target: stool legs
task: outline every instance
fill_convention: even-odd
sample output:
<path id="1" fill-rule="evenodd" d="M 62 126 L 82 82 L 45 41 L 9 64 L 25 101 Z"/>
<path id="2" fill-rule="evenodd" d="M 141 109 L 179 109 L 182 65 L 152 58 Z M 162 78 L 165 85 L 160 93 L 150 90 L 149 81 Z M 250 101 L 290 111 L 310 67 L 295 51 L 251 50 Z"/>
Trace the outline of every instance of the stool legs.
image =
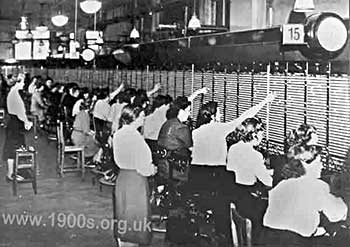
<path id="1" fill-rule="evenodd" d="M 16 152 L 16 154 L 15 161 L 13 165 L 12 181 L 13 193 L 14 196 L 17 196 L 17 167 L 19 158 L 17 154 Z"/>
<path id="2" fill-rule="evenodd" d="M 32 181 L 32 187 L 35 195 L 36 193 L 37 195 L 37 164 L 36 155 L 34 155 L 34 168 L 32 176 L 33 176 Z"/>
<path id="3" fill-rule="evenodd" d="M 84 148 L 81 152 L 81 162 L 82 176 L 82 181 L 84 181 L 85 175 L 85 159 Z"/>
<path id="4" fill-rule="evenodd" d="M 37 177 L 36 179 L 37 174 L 36 153 L 37 152 L 30 152 L 16 151 L 15 162 L 14 160 L 13 169 L 13 175 L 12 185 L 13 195 L 17 197 L 17 186 L 18 182 L 17 179 L 18 169 L 21 169 L 30 170 L 29 174 L 31 178 L 27 178 L 22 182 L 31 182 L 34 193 L 35 194 L 37 194 Z M 20 165 L 25 165 L 23 164 L 19 164 L 19 157 L 23 157 L 30 158 L 30 163 L 24 164 L 27 166 L 25 167 L 20 167 Z"/>
<path id="5" fill-rule="evenodd" d="M 61 173 L 59 173 L 61 177 L 63 177 L 64 169 L 64 157 L 65 159 L 64 155 L 64 152 L 61 152 L 60 155 L 59 171 Z"/>
<path id="6" fill-rule="evenodd" d="M 35 115 L 34 117 L 33 129 L 34 131 L 34 138 L 35 140 L 38 139 L 37 127 L 38 123 L 37 125 L 38 122 L 38 119 Z"/>

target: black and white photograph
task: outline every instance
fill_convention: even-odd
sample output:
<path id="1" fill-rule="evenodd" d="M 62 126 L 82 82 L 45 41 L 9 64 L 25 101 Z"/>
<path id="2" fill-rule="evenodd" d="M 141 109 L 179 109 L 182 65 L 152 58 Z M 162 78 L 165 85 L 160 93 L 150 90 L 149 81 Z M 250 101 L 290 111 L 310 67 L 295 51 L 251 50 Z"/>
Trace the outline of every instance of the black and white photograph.
<path id="1" fill-rule="evenodd" d="M 350 247 L 350 0 L 0 0 L 0 247 L 294 247 Z"/>

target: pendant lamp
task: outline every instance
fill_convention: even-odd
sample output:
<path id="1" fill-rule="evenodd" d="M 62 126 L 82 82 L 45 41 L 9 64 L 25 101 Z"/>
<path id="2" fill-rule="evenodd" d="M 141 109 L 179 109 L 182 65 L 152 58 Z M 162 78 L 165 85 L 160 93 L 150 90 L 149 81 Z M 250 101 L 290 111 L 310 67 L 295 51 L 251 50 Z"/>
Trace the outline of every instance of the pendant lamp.
<path id="1" fill-rule="evenodd" d="M 90 14 L 94 14 L 100 10 L 102 6 L 102 5 L 101 1 L 95 0 L 86 0 L 82 2 L 80 2 L 80 7 L 85 13 Z"/>

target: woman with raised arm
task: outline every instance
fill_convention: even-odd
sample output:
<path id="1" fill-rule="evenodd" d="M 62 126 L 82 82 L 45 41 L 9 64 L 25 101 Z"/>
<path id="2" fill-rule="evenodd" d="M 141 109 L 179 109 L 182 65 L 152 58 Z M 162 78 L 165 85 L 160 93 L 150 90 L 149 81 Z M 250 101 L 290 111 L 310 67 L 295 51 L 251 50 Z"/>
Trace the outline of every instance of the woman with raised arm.
<path id="1" fill-rule="evenodd" d="M 192 160 L 190 168 L 189 183 L 189 188 L 194 192 L 206 192 L 216 196 L 216 210 L 214 210 L 214 216 L 216 219 L 216 228 L 217 232 L 227 235 L 228 215 L 228 205 L 224 197 L 231 194 L 231 189 L 232 179 L 231 172 L 226 172 L 226 161 L 227 155 L 226 136 L 233 131 L 246 119 L 255 116 L 267 103 L 272 102 L 274 98 L 274 94 L 270 94 L 260 103 L 246 111 L 239 117 L 225 123 L 221 122 L 221 113 L 217 102 L 210 101 L 202 106 L 199 111 L 197 118 L 197 128 L 192 132 L 193 140 Z"/>
<path id="2" fill-rule="evenodd" d="M 169 108 L 170 103 L 171 103 L 166 96 L 162 95 L 159 95 L 154 98 L 152 106 L 152 111 L 150 114 L 146 116 L 144 126 L 143 134 L 145 139 L 147 143 L 150 147 L 153 153 L 156 150 L 157 146 L 157 141 L 160 130 L 162 126 L 166 121 L 166 113 Z"/>
<path id="3" fill-rule="evenodd" d="M 268 170 L 265 165 L 265 161 L 262 154 L 255 149 L 255 148 L 259 146 L 264 136 L 264 127 L 260 118 L 255 117 L 246 119 L 238 130 L 240 138 L 240 141 L 230 147 L 227 158 L 227 170 L 233 172 L 235 183 L 231 185 L 232 193 L 232 199 L 236 205 L 237 210 L 242 216 L 251 220 L 252 224 L 252 238 L 254 242 L 259 239 L 259 235 L 262 227 L 262 218 L 266 208 L 266 200 L 262 200 L 259 196 L 261 189 L 265 191 L 271 187 L 272 187 L 272 176 L 273 170 Z"/>
<path id="4" fill-rule="evenodd" d="M 150 243 L 152 235 L 150 218 L 151 214 L 149 199 L 149 187 L 147 177 L 155 174 L 157 170 L 152 163 L 152 157 L 151 152 L 142 135 L 137 130 L 144 123 L 144 113 L 142 108 L 131 105 L 127 105 L 123 109 L 120 117 L 119 128 L 115 133 L 113 137 L 113 150 L 115 163 L 120 169 L 118 177 L 115 187 L 115 197 L 116 199 L 114 207 L 116 220 L 114 227 L 114 234 L 116 238 L 123 241 L 146 245 Z"/>
<path id="5" fill-rule="evenodd" d="M 244 112 L 237 118 L 225 123 L 221 122 L 221 113 L 217 103 L 212 101 L 203 105 L 199 111 L 197 118 L 197 127 L 193 132 L 193 144 L 191 170 L 191 178 L 194 189 L 203 189 L 208 191 L 213 190 L 213 191 L 222 190 L 222 186 L 216 183 L 219 182 L 223 182 L 218 177 L 213 181 L 213 177 L 226 172 L 226 159 L 227 155 L 226 136 L 237 128 L 242 122 L 248 118 L 254 117 L 267 103 L 272 102 L 274 98 L 274 94 L 269 94 L 262 102 Z M 212 181 L 209 183 L 204 183 L 201 181 Z"/>
<path id="6" fill-rule="evenodd" d="M 173 159 L 176 159 L 181 157 L 184 161 L 189 162 L 191 158 L 191 152 L 190 150 L 193 144 L 192 139 L 191 131 L 189 127 L 185 123 L 188 119 L 191 113 L 191 103 L 198 95 L 203 94 L 208 92 L 208 88 L 203 88 L 196 91 L 189 97 L 181 96 L 177 97 L 171 104 L 166 114 L 167 121 L 163 124 L 159 132 L 158 141 L 159 147 L 165 149 L 169 155 L 178 157 Z M 159 171 L 159 175 L 167 180 L 169 177 L 169 165 L 167 162 L 163 162 Z M 177 179 L 184 180 L 181 182 L 187 181 L 188 175 L 188 168 L 189 167 L 185 166 L 183 171 L 175 170 L 175 175 L 180 175 Z"/>

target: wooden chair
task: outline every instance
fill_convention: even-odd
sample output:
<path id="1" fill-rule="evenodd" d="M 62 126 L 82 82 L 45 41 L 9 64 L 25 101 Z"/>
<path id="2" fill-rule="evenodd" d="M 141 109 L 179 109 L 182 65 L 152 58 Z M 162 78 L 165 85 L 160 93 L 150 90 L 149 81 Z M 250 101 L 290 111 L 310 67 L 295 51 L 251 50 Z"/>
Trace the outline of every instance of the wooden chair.
<path id="1" fill-rule="evenodd" d="M 17 194 L 17 186 L 18 182 L 16 178 L 19 170 L 27 170 L 29 176 L 23 180 L 19 182 L 23 183 L 32 183 L 32 187 L 34 191 L 34 194 L 37 194 L 37 178 L 36 180 L 37 172 L 37 171 L 36 150 L 27 150 L 17 149 L 16 152 L 14 165 L 13 172 L 13 195 L 16 196 Z"/>
<path id="2" fill-rule="evenodd" d="M 231 231 L 233 242 L 233 247 L 251 247 L 252 245 L 252 225 L 251 221 L 247 218 L 244 218 L 237 212 L 236 207 L 234 203 L 230 203 L 230 211 L 231 227 Z"/>
<path id="3" fill-rule="evenodd" d="M 82 146 L 69 146 L 65 145 L 65 141 L 63 131 L 63 122 L 59 121 L 57 128 L 57 132 L 58 154 L 58 172 L 61 177 L 63 177 L 63 174 L 67 172 L 73 172 L 80 171 L 82 174 L 82 179 L 84 179 L 85 171 L 85 166 L 84 147 Z M 68 154 L 74 154 L 74 153 L 78 155 L 78 161 L 76 166 L 65 166 L 65 156 L 66 152 Z"/>

